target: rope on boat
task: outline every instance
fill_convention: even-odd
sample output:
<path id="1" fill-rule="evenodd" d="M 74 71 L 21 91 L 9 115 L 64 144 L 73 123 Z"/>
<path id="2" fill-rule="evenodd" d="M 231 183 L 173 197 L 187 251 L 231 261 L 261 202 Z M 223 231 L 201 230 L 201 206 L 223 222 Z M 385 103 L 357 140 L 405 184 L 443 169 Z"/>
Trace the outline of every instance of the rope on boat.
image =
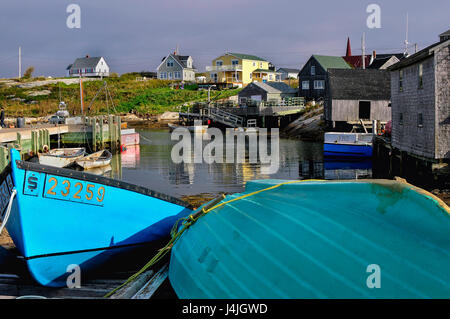
<path id="1" fill-rule="evenodd" d="M 193 225 L 199 218 L 216 209 L 231 203 L 260 193 L 278 188 L 284 185 L 298 183 L 316 181 L 323 181 L 316 179 L 310 179 L 306 180 L 298 180 L 281 183 L 256 191 L 238 197 L 224 202 L 220 202 L 225 198 L 224 194 L 211 201 L 200 209 L 186 217 L 179 219 L 174 225 L 170 233 L 172 239 L 163 248 L 159 250 L 157 254 L 136 273 L 131 276 L 122 284 L 106 294 L 103 298 L 108 298 L 121 288 L 134 281 L 136 278 L 158 262 L 170 251 L 175 243 L 187 229 Z M 181 229 L 179 226 L 181 221 Z"/>
<path id="2" fill-rule="evenodd" d="M 9 202 L 7 208 L 6 212 L 5 213 L 4 219 L 0 227 L 0 236 L 2 232 L 2 231 L 6 225 L 9 218 L 12 206 L 13 200 L 17 193 L 17 190 L 14 188 L 12 191 Z"/>

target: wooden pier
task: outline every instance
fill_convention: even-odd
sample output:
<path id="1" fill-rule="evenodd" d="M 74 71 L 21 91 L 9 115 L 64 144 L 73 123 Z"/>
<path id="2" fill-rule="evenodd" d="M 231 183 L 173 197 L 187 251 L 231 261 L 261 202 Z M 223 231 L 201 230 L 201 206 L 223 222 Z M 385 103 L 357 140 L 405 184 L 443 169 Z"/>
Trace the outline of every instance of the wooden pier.
<path id="1" fill-rule="evenodd" d="M 258 127 L 280 127 L 288 124 L 298 117 L 298 114 L 302 112 L 305 108 L 304 104 L 299 102 L 299 105 L 280 105 L 266 102 L 254 107 L 234 107 L 227 104 L 225 106 L 216 104 L 208 107 L 204 105 L 193 108 L 192 112 L 179 112 L 179 121 L 191 126 L 195 120 L 200 120 L 205 124 L 208 120 L 229 127 L 248 127 L 248 120 L 252 123 L 256 122 Z"/>
<path id="2" fill-rule="evenodd" d="M 89 151 L 93 152 L 105 148 L 110 148 L 112 152 L 116 152 L 120 149 L 121 141 L 121 120 L 119 116 L 111 116 L 82 117 L 79 124 L 44 124 L 29 126 L 22 128 L 4 128 L 0 130 L 0 171 L 9 163 L 9 149 L 14 148 L 19 149 L 23 158 L 31 157 L 44 150 L 44 148 L 67 147 L 71 146 L 84 147 Z"/>

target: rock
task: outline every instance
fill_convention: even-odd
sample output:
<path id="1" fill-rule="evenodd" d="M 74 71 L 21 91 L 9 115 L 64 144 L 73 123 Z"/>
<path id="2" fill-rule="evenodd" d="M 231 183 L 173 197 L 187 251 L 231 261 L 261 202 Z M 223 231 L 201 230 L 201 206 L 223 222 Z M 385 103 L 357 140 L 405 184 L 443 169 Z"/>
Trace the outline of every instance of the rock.
<path id="1" fill-rule="evenodd" d="M 40 91 L 32 91 L 27 93 L 28 96 L 43 96 L 51 94 L 51 91 L 49 90 L 44 90 Z"/>
<path id="2" fill-rule="evenodd" d="M 178 120 L 179 118 L 179 113 L 177 112 L 170 112 L 168 111 L 158 116 L 158 120 L 163 121 L 171 121 Z"/>

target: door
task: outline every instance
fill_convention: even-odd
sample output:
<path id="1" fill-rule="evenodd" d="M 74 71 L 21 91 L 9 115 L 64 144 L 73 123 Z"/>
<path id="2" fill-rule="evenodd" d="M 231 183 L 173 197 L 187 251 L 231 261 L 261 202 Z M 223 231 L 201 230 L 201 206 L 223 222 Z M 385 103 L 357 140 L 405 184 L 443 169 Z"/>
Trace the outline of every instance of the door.
<path id="1" fill-rule="evenodd" d="M 371 105 L 370 101 L 360 101 L 359 104 L 359 119 L 366 120 L 370 120 L 370 116 L 371 112 L 370 111 Z"/>

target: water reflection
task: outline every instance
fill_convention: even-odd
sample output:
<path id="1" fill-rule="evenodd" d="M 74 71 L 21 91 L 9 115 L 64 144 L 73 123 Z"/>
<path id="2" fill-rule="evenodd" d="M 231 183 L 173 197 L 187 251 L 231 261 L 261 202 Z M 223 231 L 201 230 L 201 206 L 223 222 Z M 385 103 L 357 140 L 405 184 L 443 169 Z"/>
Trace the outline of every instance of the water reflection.
<path id="1" fill-rule="evenodd" d="M 177 164 L 171 160 L 171 154 L 172 146 L 178 141 L 171 141 L 169 131 L 162 129 L 136 129 L 141 135 L 141 145 L 130 147 L 121 154 L 113 156 L 110 171 L 104 172 L 105 176 L 123 180 L 175 196 L 192 195 L 203 193 L 216 194 L 222 192 L 238 192 L 242 191 L 246 181 L 257 179 L 348 179 L 371 177 L 371 162 L 331 162 L 323 159 L 323 144 L 280 138 L 280 169 L 274 174 L 262 174 L 259 163 L 249 163 L 248 156 L 244 163 L 218 163 L 206 164 L 183 163 Z M 210 142 L 205 140 L 205 144 Z"/>

